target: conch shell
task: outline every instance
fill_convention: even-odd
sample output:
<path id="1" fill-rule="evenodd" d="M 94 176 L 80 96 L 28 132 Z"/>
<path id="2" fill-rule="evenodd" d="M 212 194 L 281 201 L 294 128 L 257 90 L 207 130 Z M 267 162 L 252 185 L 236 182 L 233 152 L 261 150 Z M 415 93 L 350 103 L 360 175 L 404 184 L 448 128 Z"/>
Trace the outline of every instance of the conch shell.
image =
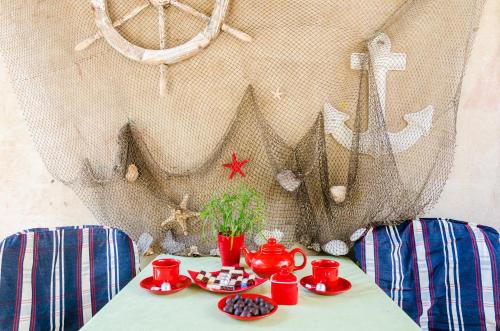
<path id="1" fill-rule="evenodd" d="M 125 177 L 128 182 L 134 182 L 138 179 L 139 175 L 139 172 L 137 166 L 134 164 L 130 164 L 127 169 L 127 171 Z"/>

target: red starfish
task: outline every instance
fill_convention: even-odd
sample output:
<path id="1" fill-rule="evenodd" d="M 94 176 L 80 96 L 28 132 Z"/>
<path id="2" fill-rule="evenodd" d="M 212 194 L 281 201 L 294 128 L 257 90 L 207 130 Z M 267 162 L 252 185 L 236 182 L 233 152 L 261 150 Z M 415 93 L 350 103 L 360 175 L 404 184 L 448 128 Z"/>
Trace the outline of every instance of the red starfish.
<path id="1" fill-rule="evenodd" d="M 237 160 L 235 152 L 233 152 L 232 155 L 232 159 L 231 163 L 225 164 L 224 165 L 225 168 L 229 168 L 231 170 L 230 173 L 229 177 L 230 181 L 234 177 L 235 173 L 239 173 L 243 178 L 247 175 L 243 172 L 242 167 L 249 161 L 247 160 L 239 161 Z"/>

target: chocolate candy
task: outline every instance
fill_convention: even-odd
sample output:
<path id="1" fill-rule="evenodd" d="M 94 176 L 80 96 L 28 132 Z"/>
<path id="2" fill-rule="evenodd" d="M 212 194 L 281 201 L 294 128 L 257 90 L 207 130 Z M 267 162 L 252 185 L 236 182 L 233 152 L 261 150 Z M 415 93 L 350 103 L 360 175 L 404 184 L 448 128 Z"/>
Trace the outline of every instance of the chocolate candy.
<path id="1" fill-rule="evenodd" d="M 275 307 L 264 299 L 260 297 L 253 299 L 249 297 L 244 297 L 240 295 L 235 296 L 227 299 L 224 306 L 223 311 L 230 314 L 239 316 L 244 317 L 256 316 L 260 316 L 268 314 L 273 311 Z"/>
<path id="2" fill-rule="evenodd" d="M 211 290 L 218 290 L 233 291 L 237 289 L 252 286 L 255 284 L 255 275 L 251 274 L 244 278 L 244 267 L 222 267 L 218 274 L 214 274 L 207 272 L 203 270 L 197 274 L 196 279 L 206 285 L 207 288 Z"/>

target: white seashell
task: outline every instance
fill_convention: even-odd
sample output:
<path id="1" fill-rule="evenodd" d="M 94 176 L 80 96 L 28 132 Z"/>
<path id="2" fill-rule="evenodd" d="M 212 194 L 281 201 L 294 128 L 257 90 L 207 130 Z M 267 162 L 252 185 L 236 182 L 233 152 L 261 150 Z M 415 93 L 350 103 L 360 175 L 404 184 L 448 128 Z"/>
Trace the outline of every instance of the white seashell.
<path id="1" fill-rule="evenodd" d="M 284 170 L 276 175 L 276 178 L 280 185 L 287 191 L 292 192 L 298 189 L 302 182 L 301 180 L 296 177 L 294 173 L 290 170 Z"/>
<path id="2" fill-rule="evenodd" d="M 313 250 L 317 252 L 321 252 L 321 247 L 319 243 L 312 243 L 311 245 L 306 248 Z"/>
<path id="3" fill-rule="evenodd" d="M 350 241 L 353 242 L 354 242 L 361 238 L 366 231 L 366 228 L 361 228 L 357 230 L 350 236 Z"/>
<path id="4" fill-rule="evenodd" d="M 150 250 L 152 244 L 154 240 L 152 236 L 148 233 L 142 233 L 139 238 L 137 242 L 137 249 L 140 255 L 145 256 Z"/>
<path id="5" fill-rule="evenodd" d="M 346 186 L 333 186 L 330 188 L 330 192 L 333 199 L 335 203 L 341 203 L 345 201 L 346 193 L 347 189 Z"/>
<path id="6" fill-rule="evenodd" d="M 275 238 L 277 242 L 280 242 L 283 238 L 284 235 L 283 232 L 277 229 L 273 229 L 275 230 L 263 230 L 257 234 L 255 235 L 254 240 L 255 243 L 260 246 L 266 243 L 269 238 Z"/>
<path id="7" fill-rule="evenodd" d="M 220 256 L 220 252 L 218 248 L 214 248 L 216 249 L 211 249 L 210 252 L 210 256 Z"/>
<path id="8" fill-rule="evenodd" d="M 322 246 L 322 250 L 329 254 L 336 256 L 342 256 L 347 254 L 349 250 L 349 249 L 346 243 L 340 240 L 332 240 Z"/>
<path id="9" fill-rule="evenodd" d="M 185 245 L 181 243 L 176 242 L 173 236 L 172 231 L 168 231 L 165 236 L 162 247 L 164 248 L 165 252 L 170 253 L 172 254 L 177 253 L 185 249 Z"/>
<path id="10" fill-rule="evenodd" d="M 139 172 L 137 166 L 134 164 L 130 164 L 127 169 L 126 175 L 125 177 L 128 182 L 134 182 L 138 179 L 139 175 Z"/>

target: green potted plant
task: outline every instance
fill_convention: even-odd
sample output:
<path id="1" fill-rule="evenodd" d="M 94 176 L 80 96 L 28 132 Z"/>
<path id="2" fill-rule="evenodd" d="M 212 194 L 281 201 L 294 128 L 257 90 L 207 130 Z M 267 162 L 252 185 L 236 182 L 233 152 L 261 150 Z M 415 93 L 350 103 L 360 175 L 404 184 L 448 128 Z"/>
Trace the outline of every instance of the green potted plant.
<path id="1" fill-rule="evenodd" d="M 238 189 L 233 192 L 226 193 L 213 197 L 205 206 L 201 212 L 200 217 L 205 220 L 205 225 L 209 225 L 213 236 L 217 238 L 218 246 L 223 266 L 231 266 L 238 265 L 240 260 L 241 249 L 244 243 L 244 234 L 248 232 L 257 232 L 262 229 L 265 213 L 265 202 L 261 194 L 254 189 L 242 184 Z"/>

